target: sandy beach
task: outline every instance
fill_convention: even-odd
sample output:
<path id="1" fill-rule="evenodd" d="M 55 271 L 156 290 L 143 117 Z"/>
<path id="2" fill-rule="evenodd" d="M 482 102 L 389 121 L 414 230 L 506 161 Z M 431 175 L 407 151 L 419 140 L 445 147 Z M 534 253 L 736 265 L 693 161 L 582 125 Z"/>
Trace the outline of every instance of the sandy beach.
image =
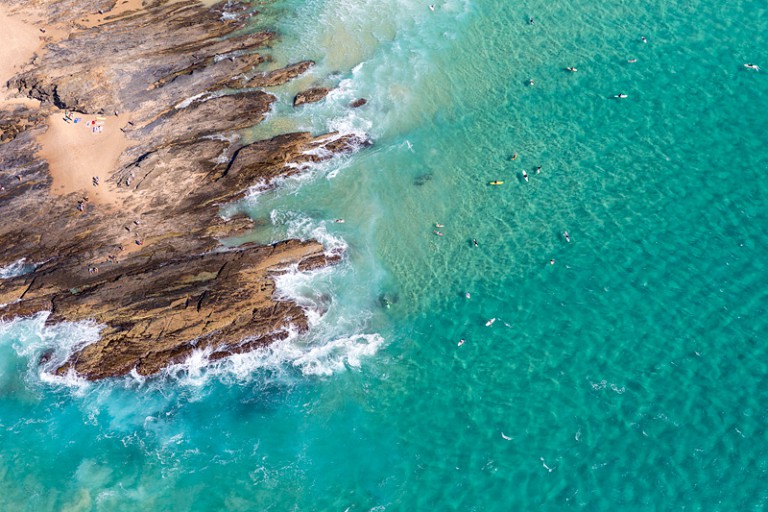
<path id="1" fill-rule="evenodd" d="M 245 214 L 221 219 L 221 205 L 239 201 L 251 186 L 300 172 L 308 162 L 317 162 L 370 145 L 353 135 L 286 133 L 253 144 L 233 135 L 264 120 L 276 98 L 260 89 L 227 94 L 233 76 L 244 76 L 263 63 L 276 36 L 270 31 L 247 32 L 253 13 L 235 9 L 223 24 L 221 10 L 193 2 L 118 0 L 113 10 L 98 14 L 98 5 L 68 0 L 37 0 L 22 4 L 4 0 L 0 21 L 12 30 L 13 46 L 3 49 L 2 82 L 13 84 L 0 101 L 6 121 L 0 129 L 0 186 L 0 266 L 9 266 L 22 259 L 35 263 L 33 270 L 0 281 L 0 313 L 8 320 L 42 311 L 53 311 L 51 322 L 89 320 L 102 324 L 98 341 L 54 363 L 57 376 L 73 371 L 92 380 L 124 375 L 134 370 L 149 376 L 201 349 L 211 348 L 218 358 L 268 345 L 290 331 L 308 331 L 310 322 L 299 304 L 274 297 L 276 272 L 293 266 L 303 272 L 334 265 L 342 259 L 315 240 L 286 239 L 264 245 L 223 246 L 221 240 L 244 236 L 254 225 Z M 205 97 L 177 111 L 178 98 Z M 91 21 L 110 29 L 88 28 Z M 220 61 L 216 55 L 237 55 Z"/>
<path id="2" fill-rule="evenodd" d="M 97 203 L 118 206 L 121 200 L 117 193 L 117 186 L 106 179 L 114 170 L 121 152 L 128 147 L 128 142 L 121 129 L 128 121 L 128 113 L 117 116 L 95 116 L 72 113 L 68 120 L 62 111 L 50 116 L 48 120 L 48 130 L 37 139 L 41 146 L 40 155 L 48 162 L 53 180 L 51 192 L 57 195 L 66 195 L 77 191 Z M 98 185 L 94 185 L 94 178 L 98 178 Z"/>
<path id="3" fill-rule="evenodd" d="M 120 202 L 114 184 L 107 182 L 106 178 L 113 170 L 120 154 L 128 145 L 126 138 L 119 128 L 127 123 L 128 115 L 96 117 L 74 113 L 66 120 L 64 112 L 57 112 L 48 118 L 49 129 L 37 139 L 41 146 L 40 154 L 49 164 L 53 182 L 51 192 L 58 195 L 80 192 L 96 203 L 116 205 Z M 4 45 L 0 45 L 0 107 L 23 103 L 38 105 L 36 101 L 25 98 L 14 97 L 14 91 L 8 90 L 5 84 L 25 67 L 50 39 L 62 35 L 64 30 L 46 26 L 44 33 L 34 22 L 24 20 L 0 4 L 0 22 L 6 36 Z M 141 0 L 120 3 L 122 10 L 141 7 Z M 95 187 L 93 177 L 99 177 L 99 184 Z"/>
<path id="4" fill-rule="evenodd" d="M 22 70 L 25 65 L 31 60 L 37 50 L 43 44 L 42 33 L 37 27 L 10 14 L 5 6 L 0 5 L 0 24 L 3 28 L 3 43 L 0 47 L 0 102 L 8 101 L 11 95 L 6 86 L 7 81 L 13 76 Z"/>

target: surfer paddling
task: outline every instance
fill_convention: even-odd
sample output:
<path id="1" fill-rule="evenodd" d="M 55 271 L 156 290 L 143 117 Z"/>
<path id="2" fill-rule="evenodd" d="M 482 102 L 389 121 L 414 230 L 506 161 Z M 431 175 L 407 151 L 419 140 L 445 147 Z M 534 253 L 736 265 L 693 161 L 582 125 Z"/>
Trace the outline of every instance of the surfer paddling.
<path id="1" fill-rule="evenodd" d="M 565 237 L 566 242 L 570 243 L 571 240 L 568 232 L 566 231 L 563 232 L 564 239 Z"/>
<path id="2" fill-rule="evenodd" d="M 522 172 L 522 176 L 525 181 L 528 182 L 529 180 L 529 178 L 527 173 L 524 169 Z"/>
<path id="3" fill-rule="evenodd" d="M 756 71 L 760 71 L 760 67 L 758 65 L 750 63 L 745 63 L 744 66 L 745 68 L 750 69 Z"/>

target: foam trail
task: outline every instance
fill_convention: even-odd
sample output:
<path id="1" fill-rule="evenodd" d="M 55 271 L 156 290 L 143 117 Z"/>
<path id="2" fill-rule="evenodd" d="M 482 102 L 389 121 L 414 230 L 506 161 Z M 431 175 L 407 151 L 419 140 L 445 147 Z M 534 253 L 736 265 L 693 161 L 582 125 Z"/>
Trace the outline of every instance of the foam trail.
<path id="1" fill-rule="evenodd" d="M 100 326 L 93 321 L 63 322 L 53 325 L 45 325 L 50 312 L 41 312 L 32 317 L 6 322 L 0 322 L 0 338 L 12 339 L 12 348 L 18 356 L 28 360 L 28 375 L 30 380 L 52 385 L 70 387 L 82 392 L 90 385 L 86 380 L 70 371 L 64 376 L 55 375 L 53 371 L 64 363 L 77 351 L 98 340 Z M 46 355 L 44 363 L 39 364 L 42 355 Z"/>
<path id="2" fill-rule="evenodd" d="M 6 279 L 23 275 L 32 272 L 37 266 L 33 264 L 25 263 L 26 258 L 21 258 L 15 262 L 6 266 L 0 268 L 0 279 Z"/>
<path id="3" fill-rule="evenodd" d="M 325 220 L 315 224 L 311 218 L 298 212 L 288 211 L 281 211 L 274 208 L 270 213 L 270 220 L 274 226 L 286 226 L 286 236 L 289 238 L 298 238 L 304 240 L 315 239 L 324 245 L 326 256 L 336 256 L 341 255 L 347 250 L 348 245 L 344 239 L 338 236 L 335 236 L 328 232 Z"/>
<path id="4" fill-rule="evenodd" d="M 349 368 L 360 369 L 363 359 L 374 355 L 384 343 L 384 338 L 377 334 L 360 334 L 334 339 L 325 343 L 319 341 L 308 345 L 295 330 L 289 329 L 287 338 L 249 352 L 233 355 L 213 362 L 209 361 L 210 351 L 195 351 L 184 362 L 173 365 L 161 372 L 163 379 L 170 379 L 185 387 L 203 388 L 212 378 L 217 378 L 225 382 L 247 383 L 257 380 L 262 383 L 270 381 L 281 381 L 285 383 L 292 380 L 293 370 L 298 370 L 302 376 L 329 376 Z"/>

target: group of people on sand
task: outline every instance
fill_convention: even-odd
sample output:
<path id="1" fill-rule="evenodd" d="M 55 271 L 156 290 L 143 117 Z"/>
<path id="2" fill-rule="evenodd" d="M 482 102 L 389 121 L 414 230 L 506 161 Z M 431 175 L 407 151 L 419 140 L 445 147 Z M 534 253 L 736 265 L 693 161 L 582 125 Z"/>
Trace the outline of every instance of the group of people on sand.
<path id="1" fill-rule="evenodd" d="M 104 122 L 105 118 L 101 117 L 97 117 L 96 119 L 93 119 L 84 124 L 86 127 L 90 127 L 92 132 L 94 134 L 103 132 Z M 82 117 L 76 117 L 75 113 L 67 110 L 64 115 L 64 121 L 68 123 L 78 124 L 82 121 Z M 117 115 L 117 112 L 114 113 Z"/>

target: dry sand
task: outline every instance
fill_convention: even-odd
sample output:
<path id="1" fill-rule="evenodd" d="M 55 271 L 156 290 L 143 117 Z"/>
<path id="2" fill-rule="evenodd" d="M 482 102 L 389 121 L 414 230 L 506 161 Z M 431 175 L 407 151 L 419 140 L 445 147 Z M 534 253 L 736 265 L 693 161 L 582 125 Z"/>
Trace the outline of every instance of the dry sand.
<path id="1" fill-rule="evenodd" d="M 63 113 L 57 113 L 48 118 L 49 129 L 37 139 L 41 146 L 40 156 L 48 162 L 53 181 L 51 192 L 57 195 L 64 195 L 76 192 L 86 195 L 96 203 L 120 206 L 122 199 L 118 194 L 116 185 L 108 180 L 115 169 L 119 156 L 128 146 L 127 138 L 120 129 L 127 124 L 130 115 L 109 116 L 100 117 L 73 113 L 72 117 L 80 121 L 66 121 Z M 94 133 L 92 122 L 101 123 L 102 131 Z M 93 186 L 93 177 L 99 177 L 99 186 Z"/>
<path id="2" fill-rule="evenodd" d="M 6 86 L 7 81 L 22 70 L 26 64 L 30 61 L 38 49 L 43 43 L 43 33 L 35 26 L 10 15 L 8 10 L 4 5 L 0 5 L 0 27 L 2 27 L 3 37 L 0 46 L 0 103 L 8 100 L 11 95 Z"/>
<path id="3" fill-rule="evenodd" d="M 129 115 L 113 116 L 98 119 L 103 131 L 95 134 L 88 122 L 97 120 L 96 116 L 73 115 L 81 118 L 78 123 L 65 121 L 63 111 L 49 117 L 49 128 L 38 140 L 41 146 L 40 155 L 48 162 L 53 180 L 51 193 L 61 195 L 79 192 L 97 203 L 119 206 L 121 202 L 115 185 L 107 180 L 115 169 L 120 154 L 128 145 L 127 139 L 119 129 L 127 123 Z M 3 43 L 0 47 L 0 107 L 25 102 L 31 106 L 38 106 L 38 102 L 24 98 L 15 98 L 5 85 L 10 78 L 22 71 L 36 53 L 41 52 L 44 44 L 65 34 L 62 28 L 45 27 L 45 33 L 40 30 L 41 25 L 35 21 L 34 12 L 25 14 L 34 21 L 24 21 L 17 12 L 11 13 L 7 7 L 0 5 L 0 24 L 3 28 Z M 141 7 L 141 0 L 129 0 L 123 5 Z M 92 180 L 97 175 L 100 179 L 100 186 L 93 186 Z"/>

